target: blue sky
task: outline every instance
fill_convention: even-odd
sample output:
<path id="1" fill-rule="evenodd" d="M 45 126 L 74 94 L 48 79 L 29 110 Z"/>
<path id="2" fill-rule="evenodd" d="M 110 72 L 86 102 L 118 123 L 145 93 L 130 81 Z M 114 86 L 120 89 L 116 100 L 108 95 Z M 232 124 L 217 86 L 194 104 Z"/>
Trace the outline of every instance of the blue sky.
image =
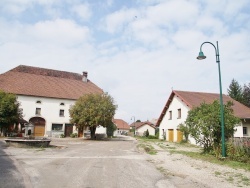
<path id="1" fill-rule="evenodd" d="M 114 98 L 118 106 L 116 118 L 122 118 L 130 124 L 132 116 L 143 121 L 158 118 L 170 94 L 172 89 L 181 90 L 219 93 L 218 72 L 213 46 L 207 44 L 203 46 L 203 50 L 208 59 L 201 61 L 196 60 L 202 42 L 209 41 L 215 44 L 219 41 L 223 90 L 225 94 L 233 77 L 241 84 L 249 83 L 250 57 L 250 2 L 246 0 L 233 1 L 229 0 L 103 0 L 0 0 L 0 74 L 21 64 L 26 65 L 80 73 L 88 71 L 89 79 L 95 83 Z"/>

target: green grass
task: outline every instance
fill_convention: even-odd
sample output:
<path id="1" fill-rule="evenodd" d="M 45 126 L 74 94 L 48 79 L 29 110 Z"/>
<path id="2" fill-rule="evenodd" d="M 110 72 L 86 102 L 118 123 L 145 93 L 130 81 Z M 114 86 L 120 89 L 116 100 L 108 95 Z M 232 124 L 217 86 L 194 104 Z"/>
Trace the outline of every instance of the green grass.
<path id="1" fill-rule="evenodd" d="M 216 164 L 228 166 L 235 169 L 243 169 L 249 171 L 250 171 L 250 165 L 245 163 L 234 161 L 232 161 L 226 158 L 225 160 L 218 160 L 215 156 L 208 154 L 206 154 L 195 152 L 182 151 L 176 150 L 171 150 L 170 153 L 176 153 L 185 155 L 195 159 L 198 159 L 214 163 Z"/>
<path id="2" fill-rule="evenodd" d="M 228 166 L 235 169 L 243 169 L 247 171 L 250 171 L 250 164 L 236 161 L 233 161 L 228 158 L 222 159 L 221 160 L 217 159 L 214 155 L 201 153 L 201 152 L 190 151 L 186 151 L 178 150 L 178 145 L 182 147 L 187 147 L 192 148 L 190 147 L 197 148 L 199 147 L 192 145 L 188 143 L 171 143 L 171 146 L 168 145 L 166 141 L 161 141 L 157 139 L 153 139 L 139 138 L 140 143 L 142 143 L 146 144 L 149 148 L 150 144 L 150 143 L 158 145 L 161 148 L 168 151 L 169 153 L 174 154 L 180 154 L 185 155 L 192 158 L 206 161 L 217 164 L 221 165 Z M 150 148 L 149 150 L 151 151 L 152 149 L 152 154 L 156 154 L 157 153 L 154 149 Z M 150 152 L 145 151 L 148 153 Z"/>
<path id="3" fill-rule="evenodd" d="M 141 143 L 137 145 L 138 147 L 143 148 L 145 152 L 151 155 L 156 155 L 157 153 L 157 152 L 153 146 L 143 143 Z"/>

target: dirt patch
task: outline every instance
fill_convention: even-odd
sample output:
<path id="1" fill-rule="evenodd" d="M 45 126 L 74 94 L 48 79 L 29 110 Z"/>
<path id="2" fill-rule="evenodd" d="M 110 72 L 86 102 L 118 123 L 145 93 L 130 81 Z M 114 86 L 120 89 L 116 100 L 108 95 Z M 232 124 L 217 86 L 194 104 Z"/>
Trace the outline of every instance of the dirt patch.
<path id="1" fill-rule="evenodd" d="M 153 163 L 160 172 L 165 175 L 165 177 L 173 182 L 173 187 L 207 187 L 205 188 L 220 187 L 230 188 L 239 187 L 250 187 L 250 172 L 240 169 L 234 169 L 229 167 L 216 164 L 201 160 L 191 158 L 187 156 L 174 151 L 202 152 L 201 147 L 195 147 L 191 145 L 184 145 L 176 143 L 162 142 L 146 142 L 147 145 L 151 144 L 152 147 L 157 151 L 157 155 L 148 155 L 149 159 L 149 162 Z M 145 144 L 145 140 L 141 142 Z M 141 152 L 144 150 L 140 150 Z"/>

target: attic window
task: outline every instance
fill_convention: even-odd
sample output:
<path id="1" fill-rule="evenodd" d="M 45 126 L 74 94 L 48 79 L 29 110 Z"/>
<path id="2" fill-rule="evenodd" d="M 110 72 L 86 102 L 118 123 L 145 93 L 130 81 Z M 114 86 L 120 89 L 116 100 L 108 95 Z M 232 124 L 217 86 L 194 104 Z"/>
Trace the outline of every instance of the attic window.
<path id="1" fill-rule="evenodd" d="M 39 100 L 35 102 L 38 104 L 41 104 L 41 101 Z"/>
<path id="2" fill-rule="evenodd" d="M 64 103 L 60 103 L 61 107 L 62 106 L 66 105 Z"/>

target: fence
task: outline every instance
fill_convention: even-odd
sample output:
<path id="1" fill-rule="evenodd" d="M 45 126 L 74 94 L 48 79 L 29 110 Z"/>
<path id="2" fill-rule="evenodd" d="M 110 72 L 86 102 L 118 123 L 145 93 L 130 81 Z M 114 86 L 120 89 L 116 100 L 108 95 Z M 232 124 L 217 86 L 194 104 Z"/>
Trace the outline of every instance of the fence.
<path id="1" fill-rule="evenodd" d="M 249 154 L 250 152 L 250 137 L 234 137 L 236 138 L 231 138 L 229 141 L 233 143 L 234 146 L 239 147 L 246 149 Z"/>

